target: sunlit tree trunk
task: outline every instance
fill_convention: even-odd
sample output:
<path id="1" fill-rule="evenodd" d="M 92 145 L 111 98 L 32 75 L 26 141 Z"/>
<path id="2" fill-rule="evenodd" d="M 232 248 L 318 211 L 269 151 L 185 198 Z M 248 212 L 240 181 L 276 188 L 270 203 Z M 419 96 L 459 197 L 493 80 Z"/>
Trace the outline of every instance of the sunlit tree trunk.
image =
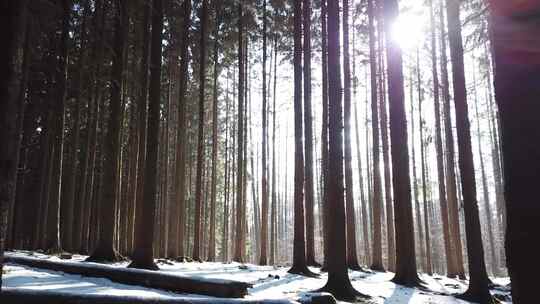
<path id="1" fill-rule="evenodd" d="M 447 0 L 447 13 L 449 44 L 451 57 L 457 132 L 458 140 L 459 164 L 464 207 L 469 273 L 469 287 L 463 297 L 470 300 L 482 303 L 488 303 L 492 301 L 488 286 L 489 280 L 486 272 L 477 199 L 475 177 L 468 110 L 464 67 L 463 48 L 461 33 L 461 24 L 459 16 L 459 0 Z"/>

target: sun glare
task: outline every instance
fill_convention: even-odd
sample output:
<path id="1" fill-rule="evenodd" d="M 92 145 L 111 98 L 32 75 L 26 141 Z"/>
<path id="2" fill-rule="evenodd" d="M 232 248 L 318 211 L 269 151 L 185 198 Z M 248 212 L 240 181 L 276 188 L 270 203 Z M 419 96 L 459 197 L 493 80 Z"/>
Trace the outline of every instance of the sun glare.
<path id="1" fill-rule="evenodd" d="M 424 19 L 422 14 L 415 12 L 404 12 L 406 13 L 401 13 L 397 20 L 394 23 L 392 29 L 392 34 L 393 38 L 404 51 L 415 49 L 418 46 L 422 39 L 424 34 L 423 33 Z"/>

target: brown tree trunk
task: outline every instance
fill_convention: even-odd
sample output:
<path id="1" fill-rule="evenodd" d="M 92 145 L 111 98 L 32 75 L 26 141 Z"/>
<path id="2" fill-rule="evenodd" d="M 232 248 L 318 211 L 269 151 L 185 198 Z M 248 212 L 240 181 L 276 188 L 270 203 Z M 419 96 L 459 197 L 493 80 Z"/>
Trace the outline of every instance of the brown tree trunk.
<path id="1" fill-rule="evenodd" d="M 270 225 L 270 265 L 275 265 L 276 261 L 277 239 L 277 199 L 276 168 L 276 118 L 277 80 L 277 56 L 278 52 L 277 43 L 277 38 L 275 38 L 274 49 L 274 70 L 273 95 L 272 118 L 272 177 L 271 183 L 272 195 Z"/>
<path id="2" fill-rule="evenodd" d="M 107 262 L 119 260 L 119 255 L 116 249 L 114 238 L 116 230 L 115 220 L 118 201 L 119 185 L 120 147 L 122 122 L 122 90 L 124 66 L 124 50 L 127 37 L 128 18 L 127 13 L 128 9 L 127 7 L 128 3 L 122 0 L 117 0 L 115 3 L 116 16 L 115 21 L 115 33 L 113 51 L 113 58 L 110 93 L 110 111 L 103 155 L 103 180 L 102 197 L 100 201 L 100 217 L 101 223 L 99 233 L 99 241 L 97 246 L 91 256 L 86 260 L 94 262 Z"/>
<path id="3" fill-rule="evenodd" d="M 294 95 L 294 137 L 295 144 L 294 171 L 294 227 L 293 258 L 292 265 L 288 272 L 290 273 L 306 275 L 314 275 L 308 268 L 307 265 L 305 250 L 304 199 L 304 153 L 303 149 L 302 106 L 302 0 L 295 0 L 294 3 Z"/>
<path id="4" fill-rule="evenodd" d="M 370 55 L 371 88 L 372 134 L 372 145 L 373 161 L 372 165 L 373 171 L 373 190 L 372 211 L 373 221 L 372 225 L 373 233 L 373 243 L 372 258 L 370 268 L 374 270 L 384 271 L 382 256 L 382 212 L 381 208 L 383 203 L 382 198 L 382 190 L 379 161 L 379 122 L 378 113 L 377 90 L 377 71 L 375 45 L 375 29 L 374 25 L 375 11 L 373 0 L 368 0 L 369 35 Z"/>
<path id="5" fill-rule="evenodd" d="M 323 248 L 324 254 L 323 269 L 327 269 L 328 243 L 328 221 L 327 217 L 328 213 L 325 208 L 328 205 L 325 203 L 327 199 L 326 186 L 328 172 L 327 167 L 328 169 L 328 68 L 327 47 L 328 49 L 327 40 L 327 0 L 321 0 L 321 49 L 322 85 L 322 115 L 321 138 L 321 169 L 322 191 L 322 205 L 323 207 L 321 211 L 323 214 L 322 218 L 323 234 Z"/>
<path id="6" fill-rule="evenodd" d="M 201 10 L 200 60 L 199 62 L 200 66 L 199 73 L 200 73 L 199 84 L 198 132 L 197 161 L 197 166 L 195 186 L 195 214 L 193 248 L 192 258 L 196 261 L 200 261 L 201 259 L 200 249 L 201 245 L 201 215 L 203 200 L 203 181 L 204 159 L 204 119 L 205 111 L 204 104 L 205 100 L 206 66 L 206 45 L 208 17 L 208 0 L 203 0 Z"/>
<path id="7" fill-rule="evenodd" d="M 354 193 L 352 165 L 351 130 L 351 73 L 349 47 L 350 43 L 349 36 L 349 0 L 343 0 L 343 42 L 344 86 L 344 100 L 343 104 L 344 122 L 344 142 L 345 188 L 346 223 L 347 247 L 347 261 L 348 267 L 354 270 L 361 270 L 358 262 L 356 244 L 356 225 L 354 202 Z"/>
<path id="8" fill-rule="evenodd" d="M 441 48 L 441 70 L 443 94 L 443 104 L 446 156 L 446 177 L 447 199 L 449 218 L 449 225 L 451 241 L 455 263 L 455 273 L 449 273 L 449 277 L 453 277 L 458 276 L 464 280 L 465 276 L 463 257 L 463 253 L 459 220 L 458 203 L 454 154 L 454 140 L 451 119 L 449 83 L 447 67 L 446 43 L 447 39 L 446 34 L 444 16 L 444 2 L 441 0 L 440 5 Z"/>
<path id="9" fill-rule="evenodd" d="M 419 281 L 416 269 L 415 249 L 410 184 L 407 130 L 404 100 L 404 88 L 402 51 L 390 34 L 391 25 L 398 16 L 399 8 L 396 0 L 385 0 L 384 5 L 386 32 L 386 48 L 388 83 L 390 122 L 390 132 L 392 156 L 393 178 L 393 190 L 396 232 L 396 274 L 393 281 L 399 284 L 410 286 L 417 285 Z"/>
<path id="10" fill-rule="evenodd" d="M 236 185 L 236 210 L 235 239 L 233 260 L 241 263 L 243 260 L 242 249 L 241 251 L 243 234 L 241 222 L 242 222 L 243 190 L 243 167 L 244 165 L 242 152 L 244 148 L 243 138 L 244 130 L 243 126 L 244 114 L 244 55 L 243 38 L 244 22 L 243 9 L 244 1 L 240 0 L 238 4 L 238 11 L 239 15 L 238 20 L 238 68 L 239 72 L 238 91 L 238 106 L 237 110 L 238 115 L 237 122 L 237 162 Z"/>
<path id="11" fill-rule="evenodd" d="M 162 0 L 154 0 L 152 6 L 152 32 L 150 58 L 150 71 L 148 121 L 148 129 L 146 145 L 146 149 L 145 170 L 144 174 L 145 180 L 143 192 L 143 198 L 140 205 L 135 208 L 140 209 L 135 218 L 135 246 L 132 258 L 132 262 L 128 267 L 154 270 L 159 269 L 153 260 L 154 222 L 155 212 L 155 208 L 157 204 L 157 185 L 156 180 L 158 176 L 158 148 L 159 144 L 160 102 L 162 39 L 163 19 Z"/>
<path id="12" fill-rule="evenodd" d="M 329 120 L 328 129 L 329 148 L 328 153 L 328 178 L 326 182 L 326 198 L 324 211 L 327 212 L 328 234 L 328 254 L 326 260 L 328 272 L 328 279 L 326 284 L 321 290 L 332 293 L 338 300 L 354 300 L 361 295 L 352 285 L 349 279 L 347 263 L 346 242 L 345 211 L 343 169 L 343 142 L 342 127 L 343 129 L 340 62 L 339 15 L 339 1 L 328 1 L 328 90 L 329 94 L 328 105 Z"/>
<path id="13" fill-rule="evenodd" d="M 539 4 L 535 1 L 520 3 L 496 0 L 490 1 L 492 38 L 495 68 L 495 94 L 500 113 L 503 156 L 505 195 L 507 217 L 506 236 L 506 254 L 509 273 L 512 283 L 512 298 L 514 303 L 534 303 L 537 298 L 537 288 L 534 280 L 530 280 L 540 270 L 538 264 L 532 262 L 538 254 L 538 247 L 534 246 L 537 236 L 540 213 L 537 202 L 537 187 L 540 180 L 540 143 L 538 136 L 540 129 L 538 122 L 540 86 L 537 85 L 540 74 L 540 57 L 535 48 L 531 48 L 531 41 L 536 41 L 540 30 L 536 15 L 531 13 L 539 10 Z"/>
<path id="14" fill-rule="evenodd" d="M 461 33 L 461 23 L 459 17 L 459 1 L 453 0 L 447 0 L 447 14 L 449 42 L 452 66 L 452 70 L 456 116 L 456 124 L 458 139 L 459 162 L 465 219 L 469 273 L 469 287 L 463 297 L 470 300 L 483 303 L 490 303 L 492 299 L 488 287 L 489 279 L 486 272 L 478 207 L 477 202 L 475 176 L 471 143 L 470 124 L 468 114 L 466 86 L 464 68 L 463 49 Z"/>
<path id="15" fill-rule="evenodd" d="M 303 83 L 304 93 L 303 97 L 304 105 L 304 133 L 305 145 L 304 149 L 305 157 L 305 185 L 305 209 L 306 259 L 306 263 L 311 266 L 317 266 L 318 264 L 315 260 L 314 227 L 314 189 L 313 166 L 313 142 L 311 92 L 311 26 L 311 0 L 303 0 L 303 62 Z"/>
<path id="16" fill-rule="evenodd" d="M 432 69 L 433 89 L 434 103 L 435 137 L 436 159 L 437 163 L 438 185 L 438 190 L 439 202 L 441 213 L 443 238 L 444 242 L 445 256 L 447 274 L 450 275 L 455 273 L 455 258 L 451 242 L 448 216 L 447 197 L 446 191 L 442 141 L 441 124 L 440 94 L 439 85 L 439 76 L 437 68 L 437 48 L 435 28 L 435 17 L 433 4 L 433 0 L 430 0 L 430 17 L 431 39 L 431 51 Z"/>
<path id="17" fill-rule="evenodd" d="M 267 176 L 268 178 L 267 165 L 267 142 L 268 136 L 267 125 L 268 121 L 267 116 L 267 83 L 266 79 L 267 75 L 266 69 L 267 63 L 267 2 L 264 0 L 263 5 L 263 30 L 262 37 L 263 41 L 262 82 L 262 161 L 261 168 L 262 166 L 261 175 L 261 204 L 262 202 L 261 211 L 261 226 L 260 249 L 259 265 L 267 265 L 268 224 L 268 204 L 269 194 Z"/>

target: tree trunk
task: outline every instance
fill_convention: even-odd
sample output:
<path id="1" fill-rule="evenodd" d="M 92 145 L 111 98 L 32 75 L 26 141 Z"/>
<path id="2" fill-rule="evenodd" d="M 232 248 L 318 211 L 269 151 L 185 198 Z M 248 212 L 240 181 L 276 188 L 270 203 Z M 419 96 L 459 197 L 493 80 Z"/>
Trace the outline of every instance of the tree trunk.
<path id="1" fill-rule="evenodd" d="M 325 212 L 327 212 L 328 234 L 328 255 L 326 259 L 328 271 L 328 279 L 326 284 L 321 290 L 332 293 L 337 299 L 352 301 L 361 295 L 352 285 L 349 279 L 347 263 L 346 242 L 345 211 L 343 169 L 343 139 L 342 130 L 343 126 L 340 64 L 339 13 L 339 1 L 328 1 L 328 90 L 329 94 L 328 111 L 329 115 L 328 134 L 329 141 L 328 160 L 328 178 L 326 184 L 326 191 Z"/>
<path id="2" fill-rule="evenodd" d="M 135 246 L 132 258 L 132 262 L 128 267 L 154 270 L 159 269 L 153 260 L 153 248 L 155 208 L 157 204 L 157 189 L 158 185 L 156 182 L 158 165 L 158 158 L 160 111 L 160 100 L 162 40 L 163 19 L 162 0 L 154 0 L 152 6 L 152 32 L 150 58 L 149 106 L 148 111 L 148 129 L 146 145 L 146 151 L 145 170 L 144 174 L 145 180 L 144 184 L 142 205 L 137 213 L 135 221 Z"/>
<path id="3" fill-rule="evenodd" d="M 459 1 L 453 0 L 447 0 L 447 15 L 449 42 L 452 66 L 452 70 L 456 116 L 456 124 L 458 140 L 459 163 L 464 206 L 469 272 L 470 278 L 469 283 L 469 287 L 463 297 L 470 300 L 483 303 L 488 303 L 492 301 L 488 286 L 489 279 L 486 273 L 478 207 L 477 202 L 475 176 L 471 143 L 470 124 L 468 115 L 467 98 L 464 68 L 463 50 L 461 32 L 461 23 L 459 17 Z"/>
<path id="4" fill-rule="evenodd" d="M 447 199 L 449 218 L 449 225 L 451 241 L 455 263 L 455 273 L 449 273 L 449 277 L 459 276 L 463 280 L 465 277 L 463 259 L 463 252 L 461 240 L 461 235 L 459 222 L 458 203 L 456 184 L 456 178 L 454 154 L 454 140 L 451 119 L 449 83 L 447 67 L 446 42 L 447 40 L 445 28 L 444 13 L 444 2 L 441 0 L 440 13 L 441 41 L 441 69 L 443 93 L 443 106 L 444 120 L 446 155 L 446 177 Z"/>
<path id="5" fill-rule="evenodd" d="M 404 88 L 402 51 L 390 34 L 391 25 L 398 16 L 399 8 L 396 0 L 385 0 L 384 5 L 386 32 L 386 47 L 389 101 L 390 123 L 391 153 L 393 172 L 393 190 L 396 233 L 396 274 L 392 281 L 396 283 L 408 286 L 418 285 L 419 280 L 416 269 L 415 249 L 410 184 L 408 145 L 406 119 L 404 101 Z"/>
<path id="6" fill-rule="evenodd" d="M 352 165 L 351 130 L 351 75 L 349 47 L 349 4 L 348 0 L 343 0 L 343 45 L 344 67 L 344 147 L 345 177 L 345 198 L 346 212 L 347 258 L 348 267 L 354 270 L 361 270 L 358 262 L 356 244 L 356 233 L 354 199 L 354 193 Z"/>
<path id="7" fill-rule="evenodd" d="M 0 292 L 1 290 L 5 248 L 7 236 L 7 224 L 9 205 L 14 198 L 15 192 L 17 161 L 19 151 L 17 145 L 19 138 L 17 127 L 17 121 L 20 115 L 21 103 L 24 99 L 20 96 L 23 83 L 23 61 L 25 51 L 23 48 L 26 30 L 27 1 L 12 1 L 4 2 L 0 6 L 6 18 L 4 21 L 7 26 L 0 29 L 5 44 L 0 53 L 0 62 L 4 76 L 0 82 L 0 119 L 1 123 L 0 132 L 0 140 L 2 144 L 0 151 L 0 270 Z"/>
<path id="8" fill-rule="evenodd" d="M 102 198 L 100 201 L 100 218 L 102 225 L 100 225 L 99 240 L 98 244 L 94 251 L 87 260 L 94 262 L 109 262 L 119 260 L 119 256 L 115 246 L 114 237 L 116 230 L 115 220 L 118 201 L 119 185 L 120 147 L 122 122 L 122 90 L 124 67 L 124 50 L 127 37 L 128 18 L 127 13 L 128 9 L 127 7 L 128 3 L 121 0 L 117 0 L 115 7 L 116 12 L 115 25 L 115 34 L 113 50 L 113 58 L 110 93 L 110 111 L 103 155 L 103 179 Z"/>
<path id="9" fill-rule="evenodd" d="M 327 217 L 328 213 L 325 208 L 328 205 L 325 203 L 327 199 L 326 186 L 328 171 L 328 92 L 328 65 L 327 50 L 328 46 L 327 43 L 327 0 L 321 0 L 321 49 L 322 85 L 322 115 L 321 138 L 321 168 L 322 192 L 322 201 L 323 209 L 322 207 L 323 244 L 324 258 L 323 265 L 323 269 L 327 269 L 328 243 L 328 221 Z"/>
<path id="10" fill-rule="evenodd" d="M 378 114 L 377 91 L 377 72 L 375 46 L 375 32 L 374 21 L 375 13 L 373 0 L 368 0 L 369 36 L 370 56 L 371 89 L 372 133 L 372 145 L 373 161 L 372 165 L 373 169 L 373 194 L 372 207 L 373 221 L 372 225 L 373 231 L 373 242 L 372 259 L 370 268 L 379 271 L 384 271 L 382 256 L 382 224 L 381 220 L 382 194 L 382 190 L 379 161 L 379 121 Z"/>
<path id="11" fill-rule="evenodd" d="M 303 0 L 303 62 L 303 83 L 304 93 L 303 97 L 304 103 L 304 133 L 305 145 L 304 149 L 305 157 L 305 190 L 305 195 L 306 253 L 306 263 L 311 266 L 317 266 L 318 264 L 315 260 L 314 227 L 314 189 L 313 166 L 313 142 L 311 92 L 311 11 L 311 0 Z"/>
<path id="12" fill-rule="evenodd" d="M 433 0 L 430 0 L 430 17 L 431 39 L 431 51 L 432 69 L 433 89 L 434 103 L 435 137 L 436 159 L 437 163 L 438 185 L 438 192 L 442 223 L 442 230 L 444 243 L 446 267 L 448 276 L 455 273 L 455 263 L 454 254 L 451 242 L 448 216 L 447 197 L 446 191 L 442 141 L 441 126 L 440 92 L 439 89 L 439 77 L 437 69 L 437 48 L 435 28 L 435 17 L 433 4 Z"/>
<path id="13" fill-rule="evenodd" d="M 60 236 L 60 216 L 62 188 L 63 157 L 64 143 L 65 103 L 67 91 L 66 89 L 67 75 L 67 60 L 68 53 L 71 7 L 71 1 L 65 0 L 62 3 L 62 28 L 61 32 L 59 53 L 56 70 L 56 90 L 54 98 L 56 99 L 56 105 L 51 107 L 50 118 L 55 121 L 54 126 L 54 138 L 51 144 L 54 144 L 53 153 L 52 175 L 51 194 L 49 199 L 48 214 L 48 224 L 45 249 L 54 252 L 60 252 L 62 247 Z"/>
<path id="14" fill-rule="evenodd" d="M 263 41 L 262 80 L 262 161 L 261 168 L 262 166 L 261 175 L 261 201 L 262 205 L 260 246 L 260 250 L 259 265 L 267 265 L 268 225 L 268 193 L 269 195 L 267 176 L 268 178 L 267 165 L 267 141 L 268 137 L 267 124 L 268 121 L 267 116 L 267 83 L 266 79 L 267 75 L 266 69 L 267 63 L 267 2 L 264 0 L 263 5 L 263 30 L 262 37 Z"/>
<path id="15" fill-rule="evenodd" d="M 304 152 L 303 148 L 302 107 L 302 0 L 295 0 L 294 3 L 294 95 L 294 137 L 295 144 L 294 171 L 294 228 L 293 257 L 292 266 L 288 272 L 290 273 L 306 275 L 313 275 L 307 266 L 305 247 L 304 202 Z"/>
<path id="16" fill-rule="evenodd" d="M 243 190 L 243 167 L 244 165 L 242 152 L 244 148 L 243 138 L 244 130 L 243 126 L 244 114 L 244 71 L 243 38 L 244 22 L 243 9 L 244 1 L 240 0 L 238 6 L 238 11 L 239 15 L 238 20 L 238 68 L 239 72 L 238 91 L 238 106 L 237 110 L 238 115 L 237 122 L 237 163 L 236 186 L 236 214 L 235 237 L 233 260 L 241 263 L 243 262 L 242 247 L 242 223 Z"/>
<path id="17" fill-rule="evenodd" d="M 539 211 L 537 200 L 533 199 L 537 196 L 537 186 L 540 180 L 540 143 L 538 136 L 540 129 L 538 122 L 540 85 L 538 87 L 540 57 L 538 52 L 530 47 L 530 41 L 536 41 L 540 28 L 532 11 L 538 11 L 539 5 L 534 1 L 522 3 L 494 0 L 490 2 L 492 20 L 490 24 L 493 35 L 493 41 L 495 69 L 495 94 L 501 119 L 504 178 L 507 219 L 506 234 L 506 254 L 509 273 L 512 283 L 512 298 L 515 304 L 536 302 L 537 295 L 535 280 L 530 280 L 539 270 L 538 264 L 530 263 L 538 254 L 538 248 L 532 245 L 537 238 Z"/>
<path id="18" fill-rule="evenodd" d="M 275 265 L 276 261 L 277 239 L 277 203 L 276 176 L 277 172 L 276 167 L 276 120 L 277 78 L 277 56 L 278 52 L 277 43 L 277 38 L 275 38 L 274 49 L 274 70 L 273 95 L 272 118 L 272 187 L 271 185 L 272 192 L 271 213 L 270 222 L 271 220 L 270 231 L 270 265 Z"/>

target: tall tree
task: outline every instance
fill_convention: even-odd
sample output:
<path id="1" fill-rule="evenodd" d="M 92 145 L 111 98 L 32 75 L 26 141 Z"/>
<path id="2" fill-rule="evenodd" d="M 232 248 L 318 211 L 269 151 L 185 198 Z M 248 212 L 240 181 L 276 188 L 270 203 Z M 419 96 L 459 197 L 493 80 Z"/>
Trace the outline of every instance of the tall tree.
<path id="1" fill-rule="evenodd" d="M 113 51 L 113 57 L 110 92 L 110 111 L 103 155 L 103 185 L 100 204 L 100 216 L 101 224 L 99 228 L 99 241 L 94 251 L 87 260 L 95 262 L 105 262 L 116 261 L 120 259 L 114 240 L 114 236 L 116 232 L 115 218 L 119 194 L 119 184 L 120 148 L 122 113 L 122 97 L 124 65 L 124 50 L 127 37 L 128 18 L 127 13 L 127 8 L 128 2 L 121 0 L 115 0 L 115 33 Z"/>
<path id="2" fill-rule="evenodd" d="M 377 95 L 377 70 L 375 44 L 375 30 L 374 23 L 375 13 L 374 0 L 368 0 L 369 35 L 370 61 L 371 87 L 372 138 L 373 168 L 373 185 L 372 214 L 373 218 L 372 227 L 373 231 L 372 256 L 370 268 L 374 270 L 384 271 L 382 257 L 382 209 L 382 190 L 379 161 L 379 125 Z"/>
<path id="3" fill-rule="evenodd" d="M 452 127 L 450 101 L 450 88 L 447 64 L 448 64 L 447 55 L 447 34 L 445 29 L 444 12 L 444 1 L 440 0 L 440 10 L 439 14 L 440 20 L 441 52 L 441 72 L 442 84 L 444 123 L 446 155 L 446 183 L 450 236 L 453 250 L 451 252 L 455 261 L 455 273 L 449 273 L 449 277 L 454 277 L 458 276 L 464 280 L 465 277 L 463 258 L 463 252 L 461 240 L 461 234 L 458 205 L 458 198 L 456 181 L 455 161 L 454 138 Z"/>
<path id="4" fill-rule="evenodd" d="M 538 12 L 540 8 L 538 1 L 517 2 L 493 0 L 490 2 L 492 41 L 493 45 L 495 69 L 495 94 L 500 113 L 502 142 L 506 208 L 507 214 L 506 239 L 506 254 L 509 273 L 512 283 L 512 299 L 514 303 L 533 303 L 537 297 L 535 280 L 530 280 L 540 268 L 537 263 L 530 263 L 538 254 L 538 246 L 531 246 L 537 238 L 540 210 L 536 199 L 532 199 L 537 196 L 537 186 L 540 181 L 540 143 L 538 136 L 540 129 L 538 122 L 540 86 L 537 85 L 540 78 L 540 54 L 535 47 L 531 47 L 531 41 L 536 41 L 540 30 L 536 15 L 531 12 Z"/>
<path id="5" fill-rule="evenodd" d="M 274 40 L 274 75 L 273 90 L 272 121 L 272 175 L 271 188 L 272 194 L 271 211 L 271 215 L 270 219 L 271 223 L 270 228 L 270 264 L 274 265 L 276 260 L 277 240 L 277 202 L 276 177 L 277 172 L 276 167 L 276 101 L 277 93 L 276 95 L 277 87 L 277 57 L 278 53 L 277 42 L 277 36 Z"/>
<path id="6" fill-rule="evenodd" d="M 328 213 L 326 210 L 327 204 L 324 203 L 327 199 L 326 185 L 328 173 L 328 94 L 328 63 L 327 50 L 328 46 L 327 39 L 327 0 L 321 0 L 321 61 L 322 61 L 321 65 L 322 73 L 321 77 L 322 83 L 322 109 L 321 144 L 321 168 L 322 200 L 323 202 L 322 207 L 323 243 L 324 258 L 323 265 L 323 269 L 325 269 L 327 265 L 328 247 Z"/>
<path id="7" fill-rule="evenodd" d="M 442 228 L 445 252 L 447 274 L 449 275 L 455 272 L 455 262 L 454 255 L 452 251 L 449 223 L 445 179 L 443 147 L 442 143 L 441 120 L 440 97 L 440 91 L 439 76 L 437 68 L 437 47 L 435 23 L 435 18 L 433 0 L 429 1 L 430 6 L 431 52 L 434 107 L 435 139 L 436 157 L 437 167 L 438 187 L 439 203 L 441 212 Z"/>
<path id="8" fill-rule="evenodd" d="M 182 24 L 182 37 L 180 43 L 181 60 L 180 61 L 180 78 L 178 108 L 177 145 L 176 166 L 176 201 L 179 209 L 178 220 L 178 227 L 176 232 L 178 253 L 179 257 L 184 255 L 184 242 L 186 222 L 186 174 L 187 144 L 188 140 L 186 134 L 186 128 L 187 90 L 189 55 L 188 53 L 189 43 L 189 30 L 191 23 L 191 0 L 185 0 L 182 5 L 182 13 L 183 17 Z"/>
<path id="9" fill-rule="evenodd" d="M 327 30 L 328 36 L 328 112 L 329 116 L 328 133 L 329 142 L 327 176 L 332 178 L 327 179 L 325 185 L 326 197 L 324 210 L 327 214 L 328 231 L 326 236 L 328 237 L 328 255 L 325 259 L 328 272 L 328 279 L 325 286 L 321 290 L 332 293 L 335 297 L 341 300 L 354 300 L 361 295 L 351 284 L 348 274 L 346 247 L 345 211 L 343 169 L 343 137 L 342 133 L 343 117 L 340 63 L 339 12 L 339 1 L 328 1 L 328 26 Z"/>
<path id="10" fill-rule="evenodd" d="M 23 74 L 24 42 L 27 23 L 27 0 L 21 1 L 7 1 L 0 4 L 2 18 L 6 26 L 1 27 L 0 32 L 5 44 L 0 51 L 0 65 L 3 72 L 3 76 L 0 81 L 0 140 L 2 144 L 0 148 L 0 290 L 1 292 L 5 244 L 7 237 L 7 224 L 9 204 L 15 195 L 16 174 L 13 174 L 17 167 L 17 156 L 18 152 L 17 145 L 19 135 L 17 131 L 17 120 L 20 114 L 21 104 L 24 99 L 20 98 Z"/>
<path id="11" fill-rule="evenodd" d="M 447 10 L 448 34 L 451 58 L 456 118 L 456 125 L 458 140 L 459 163 L 465 218 L 469 275 L 470 276 L 468 289 L 463 296 L 463 298 L 482 303 L 488 303 L 492 301 L 488 286 L 489 281 L 485 265 L 477 198 L 470 129 L 464 68 L 463 49 L 459 8 L 460 1 L 454 0 L 447 0 Z"/>
<path id="12" fill-rule="evenodd" d="M 201 248 L 201 216 L 203 200 L 203 187 L 204 153 L 205 149 L 204 144 L 204 122 L 205 110 L 204 106 L 205 100 L 206 66 L 206 46 L 208 15 L 208 0 L 203 0 L 202 3 L 200 16 L 201 20 L 200 48 L 199 71 L 200 75 L 199 82 L 199 96 L 198 119 L 198 135 L 197 158 L 197 166 L 195 186 L 195 204 L 194 233 L 192 258 L 196 261 L 201 261 L 201 256 L 200 252 Z"/>
<path id="13" fill-rule="evenodd" d="M 354 270 L 361 270 L 358 263 L 356 243 L 356 225 L 354 201 L 354 193 L 352 165 L 351 130 L 351 73 L 350 54 L 349 47 L 350 43 L 349 34 L 349 0 L 343 0 L 343 41 L 344 97 L 343 107 L 344 121 L 344 152 L 345 174 L 345 191 L 346 219 L 347 223 L 346 228 L 347 242 L 347 263 L 349 267 Z"/>
<path id="14" fill-rule="evenodd" d="M 293 258 L 292 265 L 288 272 L 291 273 L 311 276 L 315 275 L 307 267 L 305 246 L 304 203 L 304 152 L 303 148 L 302 107 L 302 0 L 294 0 L 294 56 L 293 60 L 294 70 L 294 143 L 295 150 L 294 157 L 294 193 L 293 197 L 294 205 L 294 227 Z"/>
<path id="15" fill-rule="evenodd" d="M 236 177 L 236 212 L 235 238 L 233 260 L 239 262 L 243 262 L 242 245 L 243 234 L 241 221 L 242 223 L 243 195 L 243 175 L 244 159 L 242 152 L 244 149 L 244 142 L 243 140 L 244 128 L 243 124 L 244 116 L 244 45 L 243 41 L 244 21 L 243 9 L 244 1 L 240 0 L 238 3 L 238 74 L 239 78 L 238 83 L 238 105 L 237 109 L 238 113 L 237 124 L 237 161 L 236 166 L 237 170 Z"/>
<path id="16" fill-rule="evenodd" d="M 305 166 L 304 170 L 305 174 L 304 187 L 305 196 L 306 252 L 306 261 L 309 266 L 317 266 L 318 264 L 315 260 L 314 221 L 314 188 L 313 165 L 313 139 L 312 116 L 312 108 L 311 101 L 312 97 L 311 70 L 311 0 L 303 0 L 303 66 L 303 83 L 304 93 L 303 97 L 304 103 L 304 134 L 305 144 L 304 148 L 305 160 Z"/>
<path id="17" fill-rule="evenodd" d="M 148 125 L 146 148 L 145 172 L 144 173 L 145 179 L 142 204 L 136 207 L 140 209 L 136 214 L 135 223 L 135 247 L 132 256 L 132 262 L 128 267 L 135 268 L 157 270 L 158 268 L 153 259 L 154 223 L 155 212 L 158 196 L 157 198 L 158 183 L 156 182 L 157 176 L 159 138 L 160 110 L 161 76 L 161 68 L 163 17 L 163 7 L 162 0 L 153 0 L 152 7 L 152 24 L 150 62 Z"/>
<path id="18" fill-rule="evenodd" d="M 393 190 L 396 233 L 396 273 L 393 281 L 402 285 L 411 286 L 417 285 L 419 281 L 416 268 L 415 248 L 411 197 L 407 130 L 404 99 L 403 61 L 402 52 L 399 46 L 389 33 L 394 20 L 398 17 L 399 8 L 396 0 L 385 0 L 383 5 L 385 16 L 386 34 L 386 48 L 390 118 L 391 153 L 393 172 Z"/>
<path id="19" fill-rule="evenodd" d="M 261 221 L 260 254 L 259 261 L 259 265 L 266 265 L 267 263 L 268 226 L 268 205 L 269 193 L 268 189 L 267 154 L 268 149 L 267 146 L 268 133 L 267 128 L 268 121 L 267 116 L 267 83 L 266 79 L 267 75 L 266 69 L 267 65 L 267 1 L 263 0 L 263 31 L 262 35 L 263 39 L 262 86 L 262 148 L 261 193 L 262 212 Z"/>

